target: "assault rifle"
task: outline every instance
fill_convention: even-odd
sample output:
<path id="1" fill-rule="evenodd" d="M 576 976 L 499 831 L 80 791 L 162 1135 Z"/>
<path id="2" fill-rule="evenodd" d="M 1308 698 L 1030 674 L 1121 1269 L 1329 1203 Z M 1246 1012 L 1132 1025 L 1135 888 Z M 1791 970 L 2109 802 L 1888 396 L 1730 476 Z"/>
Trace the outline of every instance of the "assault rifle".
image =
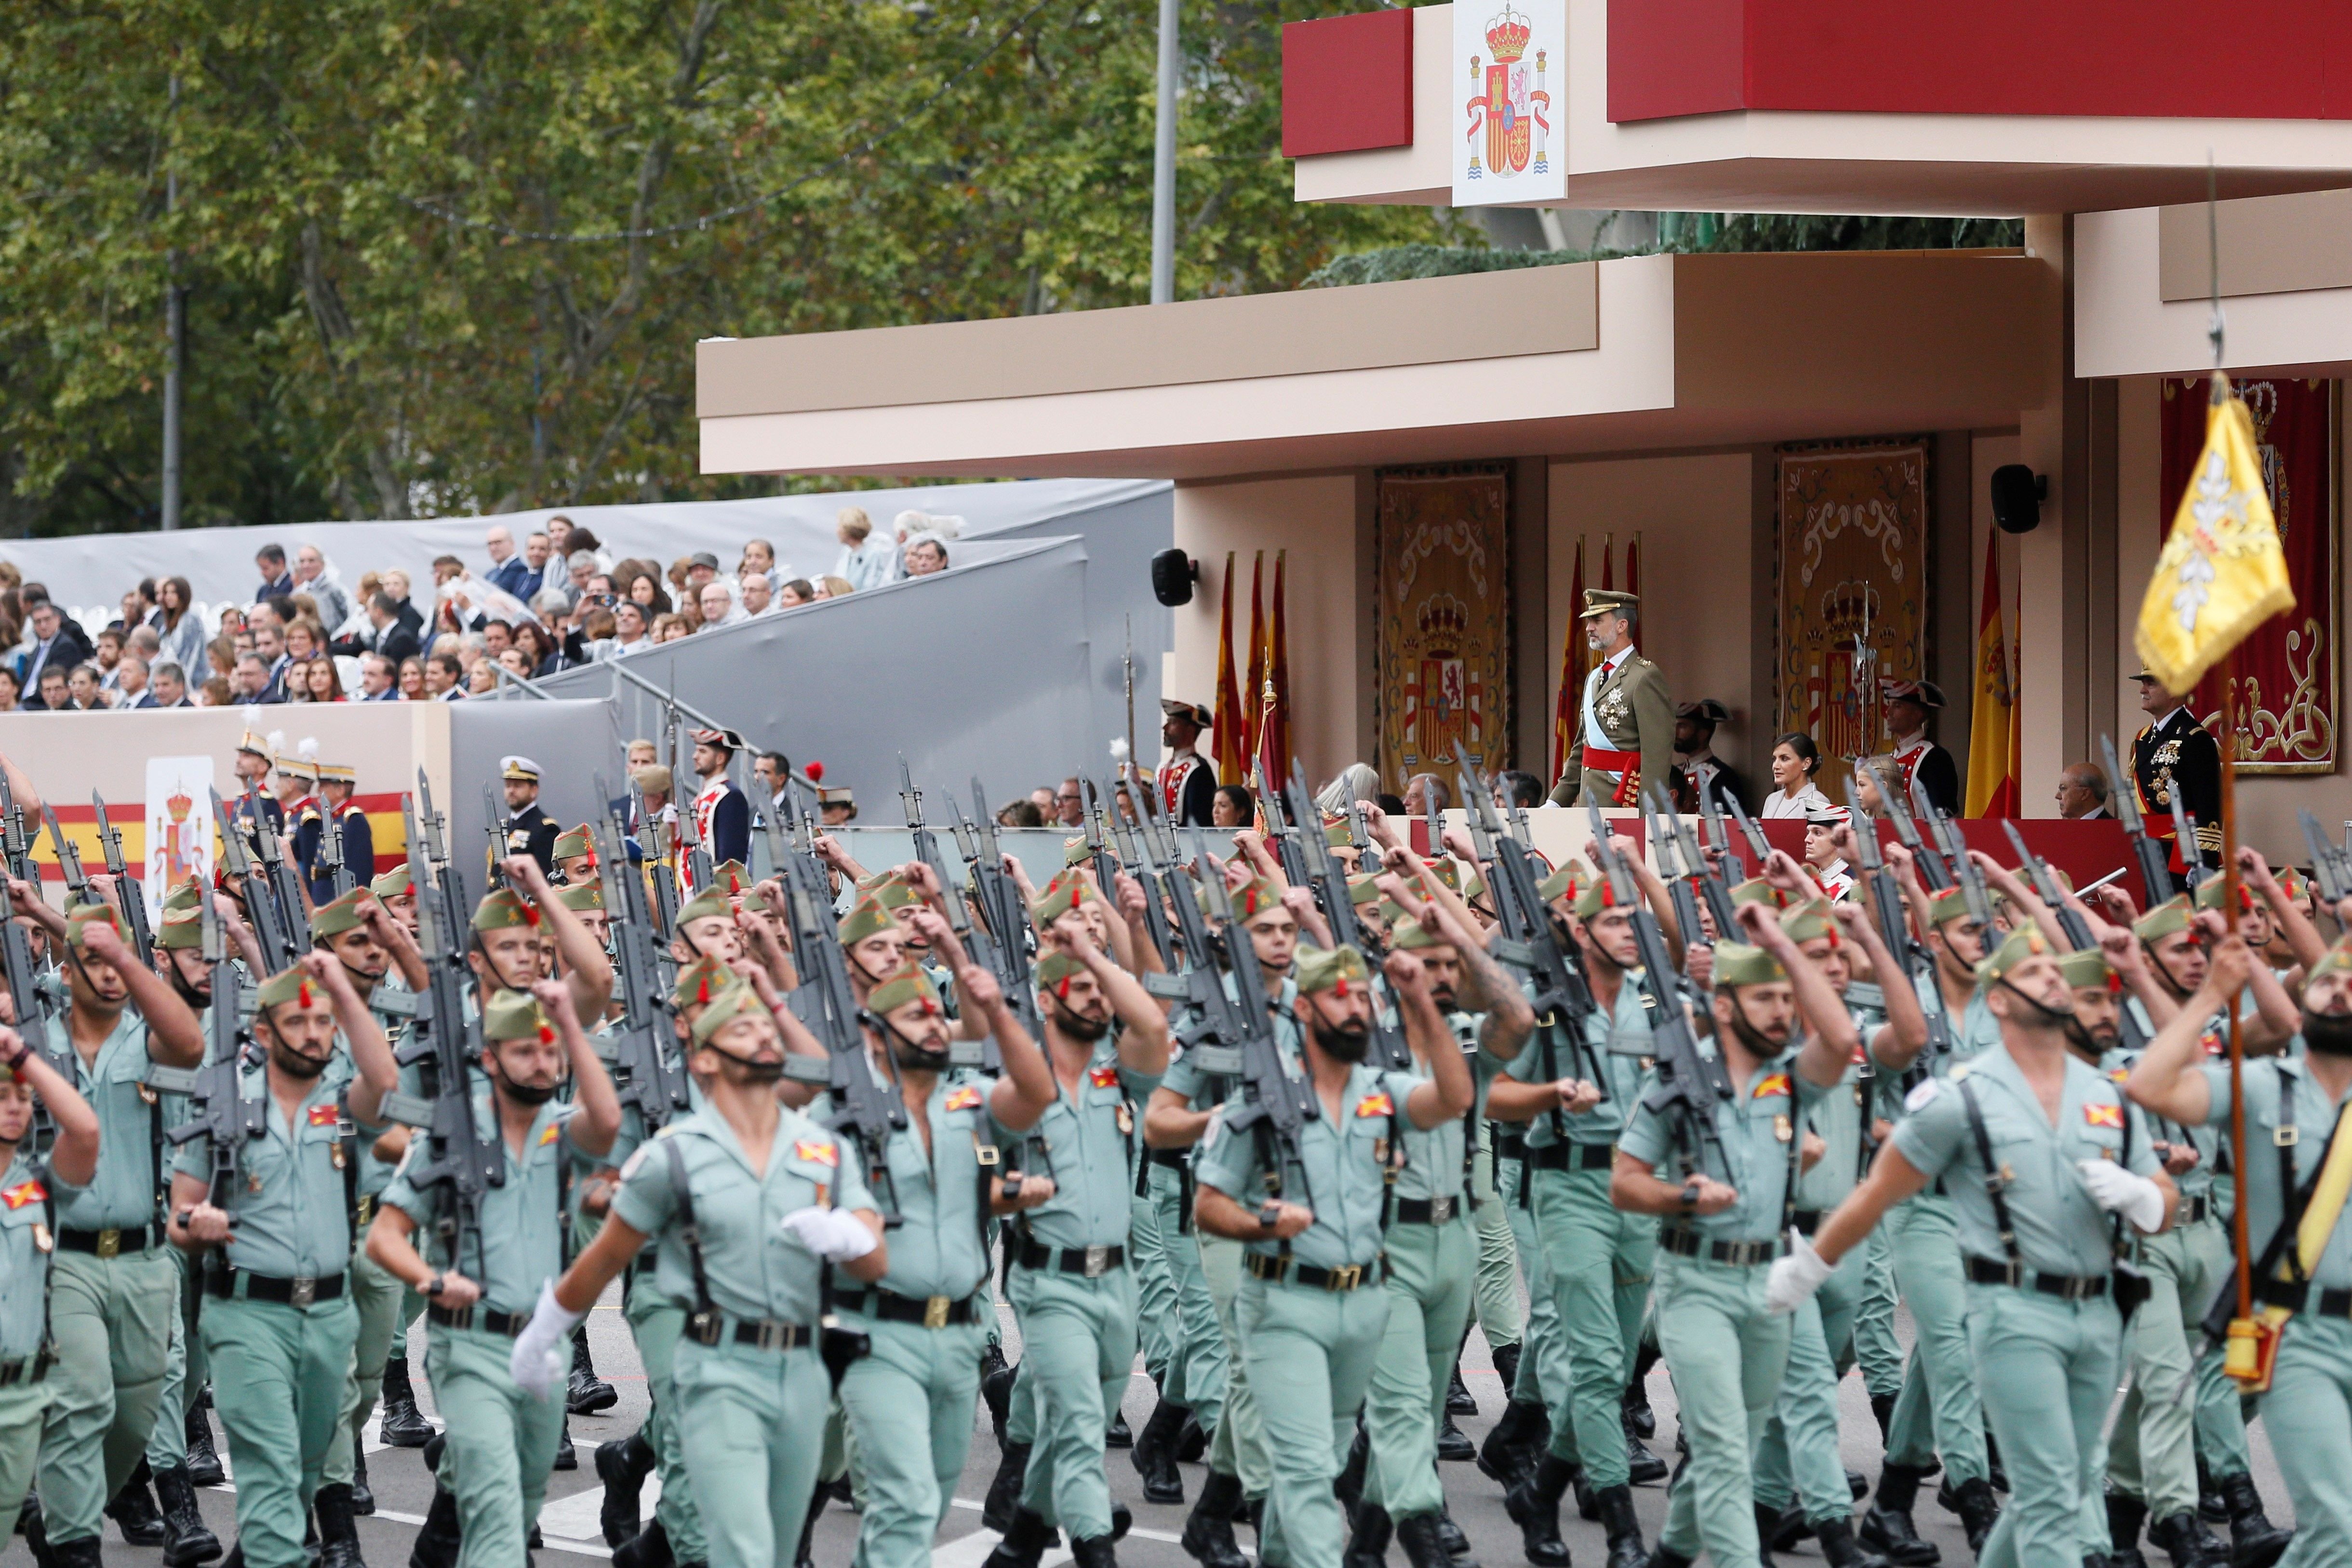
<path id="1" fill-rule="evenodd" d="M 1913 949 L 1900 890 L 1882 852 L 1875 821 L 1866 812 L 1856 810 L 1852 814 L 1851 826 L 1856 842 L 1862 878 L 1870 889 L 1871 903 L 1882 942 L 1895 960 L 1909 968 Z"/>
<path id="2" fill-rule="evenodd" d="M 2003 820 L 2003 827 L 2039 899 L 2049 909 L 2072 951 L 2097 951 L 2098 944 L 2083 915 L 2066 902 L 2066 895 L 2045 862 L 2031 851 L 2013 821 Z M 2119 1030 L 2125 1048 L 2136 1051 L 2146 1048 L 2149 1039 L 2131 1007 L 2118 1005 Z"/>
<path id="3" fill-rule="evenodd" d="M 1164 894 L 1157 877 L 1149 874 L 1139 844 L 1140 831 L 1114 810 L 1107 814 L 1108 823 L 1116 839 L 1120 861 L 1139 882 L 1145 892 L 1145 925 L 1164 969 L 1173 971 L 1181 958 L 1174 950 L 1163 903 Z M 1116 799 L 1120 786 L 1115 779 L 1110 787 Z"/>
<path id="4" fill-rule="evenodd" d="M 2312 860 L 2314 878 L 2324 900 L 2332 906 L 2352 892 L 2352 854 L 2328 840 L 2314 814 L 2306 809 L 2299 811 L 2299 822 Z"/>
<path id="5" fill-rule="evenodd" d="M 950 872 L 935 833 L 926 825 L 921 813 L 921 792 L 916 789 L 902 755 L 902 800 L 918 860 L 929 867 L 939 884 L 944 915 L 958 942 L 974 963 L 994 974 L 1003 974 L 1003 965 L 989 933 L 974 925 L 965 899 Z M 952 1040 L 949 1048 L 953 1065 L 978 1068 L 992 1076 L 1002 1071 L 1001 1045 L 992 1035 L 981 1040 Z M 1037 1028 L 1034 996 L 1008 997 L 1006 1000 L 1029 1029 Z"/>
<path id="6" fill-rule="evenodd" d="M 487 888 L 492 892 L 507 883 L 502 863 L 508 852 L 504 824 L 506 813 L 501 810 L 495 788 L 488 783 L 484 784 Z"/>
<path id="7" fill-rule="evenodd" d="M 676 935 L 677 885 L 673 870 L 666 867 L 662 860 L 661 824 L 651 817 L 641 789 L 633 779 L 629 786 L 629 797 L 638 826 L 640 862 L 631 863 L 641 866 L 652 888 L 650 911 L 655 935 L 666 946 Z M 774 835 L 774 822 L 770 822 L 772 852 L 778 841 Z M 772 819 L 777 813 L 772 810 L 765 815 Z M 776 861 L 779 876 L 782 862 Z"/>
<path id="8" fill-rule="evenodd" d="M 1530 1003 L 1538 1029 L 1541 1069 L 1549 1082 L 1560 1077 L 1555 1057 L 1556 1040 L 1564 1035 L 1570 1045 L 1571 1071 L 1594 1084 L 1606 1103 L 1610 1076 L 1590 1043 L 1585 1021 L 1598 1009 L 1581 969 L 1560 946 L 1526 842 L 1504 826 L 1484 779 L 1469 771 L 1458 776 L 1465 794 L 1473 848 L 1493 892 L 1505 942 L 1495 953 L 1498 960 L 1527 971 L 1534 984 Z M 1565 1142 L 1565 1130 L 1556 1104 L 1549 1111 L 1555 1140 Z"/>
<path id="9" fill-rule="evenodd" d="M 91 901 L 87 877 L 78 850 L 64 834 L 53 809 L 44 806 L 44 813 L 55 852 L 68 891 L 69 904 L 88 904 Z"/>
<path id="10" fill-rule="evenodd" d="M 2169 790 L 2171 810 L 2176 828 L 2175 846 L 2183 866 L 2182 873 L 2186 887 L 2192 899 L 2207 874 L 2202 857 L 2202 849 L 2196 836 L 2197 824 L 2194 817 L 2186 810 L 2181 791 L 2177 786 Z"/>
<path id="11" fill-rule="evenodd" d="M 1652 1113 L 1668 1119 L 1687 1163 L 1685 1175 L 1705 1174 L 1707 1149 L 1722 1155 L 1715 1114 L 1717 1103 L 1732 1099 L 1735 1092 L 1719 1056 L 1701 1054 L 1687 1019 L 1669 950 L 1655 917 L 1641 898 L 1636 883 L 1612 842 L 1599 807 L 1587 804 L 1598 871 L 1608 879 L 1612 902 L 1629 913 L 1641 969 L 1639 983 L 1654 1010 L 1653 1031 L 1654 1083 L 1643 1102 Z"/>
<path id="12" fill-rule="evenodd" d="M 2147 909 L 2151 909 L 2173 896 L 2175 886 L 2164 847 L 2147 834 L 2135 779 L 2122 772 L 2112 737 L 2102 735 L 2102 745 L 2110 779 L 2115 780 L 2109 793 L 2110 806 L 2131 844 L 2140 874 Z"/>
<path id="13" fill-rule="evenodd" d="M 458 868 L 449 855 L 446 816 L 436 810 L 425 773 L 420 767 L 417 777 L 417 797 L 419 814 L 410 823 L 411 828 L 422 828 L 424 852 L 431 875 L 440 883 L 448 908 L 470 912 L 474 907 Z M 413 836 L 408 841 L 413 857 L 419 840 Z M 412 864 L 412 883 L 422 880 L 414 875 Z"/>
<path id="14" fill-rule="evenodd" d="M 1654 820 L 1672 840 L 1683 876 L 1704 904 L 1720 939 L 1729 939 L 1727 934 L 1737 930 L 1736 912 L 1725 877 L 1704 855 L 1696 831 L 1672 808 L 1672 803 L 1663 785 L 1652 785 L 1656 804 Z M 1695 926 L 1685 934 L 1686 941 L 1695 940 L 1698 934 Z"/>
<path id="15" fill-rule="evenodd" d="M 153 947 L 142 883 L 132 881 L 128 873 L 120 833 L 110 825 L 103 798 L 94 789 L 93 798 L 97 827 L 103 858 L 117 888 L 118 900 L 132 947 L 143 966 L 153 968 Z"/>
<path id="16" fill-rule="evenodd" d="M 986 963 L 997 978 L 1006 1003 L 1034 1040 L 1044 1045 L 1044 1030 L 1036 1001 L 1028 943 L 1031 920 L 1018 887 L 1003 870 L 1003 856 L 981 781 L 975 777 L 971 781 L 975 818 L 965 820 L 958 807 L 955 835 L 968 863 L 971 895 L 989 939 L 973 956 Z M 985 1042 L 992 1064 L 997 1055 L 994 1040 Z"/>
<path id="17" fill-rule="evenodd" d="M 1319 841 L 1322 833 L 1320 814 L 1309 800 L 1304 818 L 1293 811 L 1272 779 L 1263 756 L 1255 763 L 1259 799 L 1266 825 L 1266 837 L 1272 844 L 1286 882 L 1291 886 L 1313 888 L 1314 883 L 1301 844 L 1302 831 L 1312 831 Z"/>
<path id="18" fill-rule="evenodd" d="M 711 885 L 714 869 L 709 849 L 700 838 L 692 798 L 677 802 L 679 870 L 685 885 L 698 893 Z M 677 736 L 683 728 L 682 719 L 673 733 L 673 757 L 677 755 Z M 673 767 L 673 800 L 677 796 L 674 782 L 684 774 Z M 830 898 L 819 899 L 820 907 L 830 907 Z"/>
<path id="19" fill-rule="evenodd" d="M 356 881 L 345 861 L 342 827 L 332 810 L 322 810 L 323 822 L 317 863 L 324 872 L 334 898 L 340 898 L 355 890 Z"/>
<path id="20" fill-rule="evenodd" d="M 1718 858 L 1714 864 L 1716 876 L 1727 884 L 1745 879 L 1745 868 L 1732 843 L 1728 823 L 1721 808 L 1721 799 L 1729 791 L 1702 791 L 1700 801 L 1702 821 L 1706 831 L 1708 845 Z"/>
<path id="21" fill-rule="evenodd" d="M 38 1052 L 56 1070 L 69 1079 L 76 1068 L 69 1047 L 52 1038 L 50 1018 L 38 988 L 38 975 L 27 931 L 16 919 L 16 909 L 5 878 L 0 878 L 0 964 L 14 1007 L 16 1030 L 29 1048 Z M 54 1140 L 55 1124 L 47 1106 L 37 1098 L 34 1103 L 34 1149 L 44 1153 Z"/>
<path id="22" fill-rule="evenodd" d="M 268 1094 L 247 1098 L 242 1093 L 242 1075 L 250 1024 L 241 1004 L 238 966 L 226 961 L 223 932 L 210 896 L 201 902 L 202 955 L 211 972 L 207 1051 L 190 1094 L 192 1113 L 189 1119 L 164 1134 L 176 1148 L 202 1135 L 211 1140 L 207 1202 L 215 1207 L 226 1207 L 232 1191 L 240 1149 L 267 1136 Z"/>
<path id="23" fill-rule="evenodd" d="M 215 813 L 222 839 L 222 869 L 225 875 L 236 878 L 247 921 L 252 926 L 266 967 L 272 975 L 290 967 L 296 956 L 287 928 L 280 916 L 272 888 L 256 873 L 240 825 L 216 789 L 211 791 Z"/>
<path id="24" fill-rule="evenodd" d="M 1139 787 L 1130 779 L 1123 784 L 1137 815 L 1142 863 L 1147 879 L 1161 883 L 1176 915 L 1176 936 L 1187 961 L 1181 973 L 1145 975 L 1145 988 L 1160 998 L 1189 1004 L 1189 1017 L 1175 1033 L 1178 1041 L 1201 1071 L 1217 1082 L 1240 1076 L 1244 1068 L 1244 1043 L 1259 1014 L 1246 1014 L 1217 964 L 1221 946 L 1212 938 L 1195 882 L 1176 861 L 1171 830 L 1165 822 L 1146 813 Z M 1226 1098 L 1220 1082 L 1217 1099 Z"/>
<path id="25" fill-rule="evenodd" d="M 32 861 L 24 810 L 15 800 L 4 769 L 0 769 L 0 855 L 4 855 L 8 874 L 37 885 L 39 879 L 38 869 Z"/>
<path id="26" fill-rule="evenodd" d="M 1954 871 L 1969 917 L 1979 925 L 1990 943 L 1992 927 L 1992 907 L 1981 871 L 1969 857 L 1964 841 L 1949 814 L 1936 807 L 1919 790 L 1918 804 L 1927 815 L 1939 852 Z"/>
<path id="27" fill-rule="evenodd" d="M 1117 907 L 1118 865 L 1110 850 L 1104 812 L 1091 779 L 1081 779 L 1081 788 L 1085 797 L 1085 834 L 1090 862 L 1096 875 L 1098 892 L 1112 909 Z"/>
<path id="28" fill-rule="evenodd" d="M 1672 802 L 1654 782 L 1642 787 L 1638 801 L 1644 838 L 1656 860 L 1656 869 L 1668 892 L 1670 902 L 1686 946 L 1698 940 L 1702 935 L 1698 903 L 1690 870 L 1682 862 L 1679 840 L 1661 823 L 1674 813 Z M 1654 804 L 1654 795 L 1664 804 Z"/>
<path id="29" fill-rule="evenodd" d="M 614 963 L 623 1009 L 616 1026 L 613 1078 L 621 1102 L 637 1106 L 648 1137 L 690 1106 L 688 1077 L 675 1047 L 669 975 L 650 925 L 643 879 L 621 850 L 621 822 L 610 814 L 593 827 Z M 597 780 L 598 800 L 608 800 L 601 776 Z"/>
<path id="30" fill-rule="evenodd" d="M 1945 893 L 1955 885 L 1952 872 L 1941 856 L 1926 844 L 1895 776 L 1899 768 L 1878 773 L 1875 785 L 1899 841 L 1912 856 L 1916 869 L 1929 894 Z"/>
<path id="31" fill-rule="evenodd" d="M 248 785 L 249 810 L 255 829 L 255 848 L 260 873 L 277 904 L 282 927 L 289 943 L 288 962 L 309 947 L 307 903 L 299 876 L 287 860 L 278 834 L 270 831 L 263 815 L 257 788 Z"/>
<path id="32" fill-rule="evenodd" d="M 1728 800 L 1732 815 L 1755 858 L 1757 874 L 1760 875 L 1770 856 L 1770 848 L 1758 823 L 1749 815 L 1737 796 L 1723 791 L 1723 798 Z"/>
<path id="33" fill-rule="evenodd" d="M 1309 889 L 1320 903 L 1335 945 L 1351 946 L 1369 956 L 1374 951 L 1357 920 L 1344 867 L 1330 854 L 1318 810 L 1313 804 L 1302 767 L 1294 760 L 1292 778 L 1285 787 L 1284 810 L 1293 821 L 1310 821 L 1315 826 L 1296 837 L 1295 845 L 1306 881 L 1297 884 Z M 1396 1071 L 1412 1071 L 1412 1052 L 1400 1027 L 1383 1021 L 1381 1008 L 1374 1008 L 1366 1061 L 1375 1067 Z"/>

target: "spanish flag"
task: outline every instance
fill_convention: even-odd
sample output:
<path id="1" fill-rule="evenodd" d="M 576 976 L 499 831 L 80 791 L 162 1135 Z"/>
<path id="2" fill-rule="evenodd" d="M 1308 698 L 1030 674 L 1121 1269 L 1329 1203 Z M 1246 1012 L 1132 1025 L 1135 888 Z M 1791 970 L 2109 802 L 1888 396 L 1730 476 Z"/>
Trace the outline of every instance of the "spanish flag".
<path id="1" fill-rule="evenodd" d="M 1213 715 L 1213 752 L 1220 782 L 1239 780 L 1245 765 L 1248 740 L 1244 729 L 1234 657 L 1234 628 L 1233 598 L 1235 556 L 1229 550 L 1223 574 Z"/>
<path id="2" fill-rule="evenodd" d="M 1973 689 L 1969 768 L 1962 815 L 1971 818 L 2012 817 L 2018 814 L 2016 753 L 2019 737 L 2001 605 L 1997 531 L 1989 538 L 1980 597 L 1980 610 Z"/>
<path id="3" fill-rule="evenodd" d="M 2294 608 L 2294 601 L 2246 405 L 2230 393 L 2228 378 L 2217 369 L 2213 378 L 2206 442 L 2158 562 L 2137 625 L 2134 643 L 2147 670 L 2171 693 L 2185 694 L 2254 629 L 2275 614 Z"/>

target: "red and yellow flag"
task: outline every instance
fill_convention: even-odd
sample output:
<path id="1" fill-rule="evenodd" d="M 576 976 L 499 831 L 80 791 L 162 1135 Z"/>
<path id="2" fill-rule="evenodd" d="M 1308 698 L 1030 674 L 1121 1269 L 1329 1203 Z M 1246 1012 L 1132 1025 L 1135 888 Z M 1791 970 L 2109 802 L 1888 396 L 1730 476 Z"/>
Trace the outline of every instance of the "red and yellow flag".
<path id="1" fill-rule="evenodd" d="M 1584 540 L 1580 535 L 1576 546 L 1570 589 L 1570 610 L 1561 653 L 1559 686 L 1556 697 L 1554 732 L 1549 779 L 1556 780 L 1563 776 L 1580 716 L 1582 690 L 1585 677 L 1583 622 L 1576 617 L 1582 605 L 1584 588 Z"/>
<path id="2" fill-rule="evenodd" d="M 1251 782 L 1248 770 L 1258 742 L 1266 674 L 1265 659 L 1265 628 L 1262 615 L 1263 550 L 1255 555 L 1250 592 L 1248 643 L 1249 651 L 1245 679 L 1242 689 L 1241 770 L 1227 781 Z"/>
<path id="3" fill-rule="evenodd" d="M 1288 778 L 1292 748 L 1289 717 L 1285 601 L 1286 550 L 1278 550 L 1269 616 L 1266 652 L 1266 685 L 1261 717 L 1261 751 L 1266 758 L 1269 774 L 1278 789 Z"/>
<path id="4" fill-rule="evenodd" d="M 1998 546 L 2000 535 L 1997 531 L 1989 538 L 1980 596 L 1980 612 L 1975 660 L 1969 766 L 1962 815 L 1972 818 L 2016 816 L 2019 803 L 2016 760 L 2019 738 L 2001 604 Z"/>
<path id="5" fill-rule="evenodd" d="M 1233 593 L 1235 556 L 1229 550 L 1223 574 L 1213 715 L 1213 755 L 1220 782 L 1238 779 L 1245 758 L 1248 742 L 1234 668 Z"/>

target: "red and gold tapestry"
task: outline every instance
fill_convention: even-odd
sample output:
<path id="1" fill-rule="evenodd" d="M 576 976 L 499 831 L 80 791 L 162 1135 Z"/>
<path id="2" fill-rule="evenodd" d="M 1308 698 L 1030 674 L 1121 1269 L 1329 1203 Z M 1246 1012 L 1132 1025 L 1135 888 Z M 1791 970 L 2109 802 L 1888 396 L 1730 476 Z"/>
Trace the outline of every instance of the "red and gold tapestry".
<path id="1" fill-rule="evenodd" d="M 2241 734 L 2240 768 L 2247 772 L 2280 774 L 2333 773 L 2337 762 L 2336 722 L 2339 685 L 2335 382 L 2300 378 L 2239 382 L 2233 387 L 2252 417 L 2261 466 L 2287 564 L 2296 608 L 2263 623 L 2233 652 Z M 2166 533 L 2205 439 L 2210 382 L 2200 378 L 2162 382 L 2158 535 Z M 2223 687 L 2218 668 L 2196 689 L 2190 707 L 2211 729 L 2219 730 Z"/>
<path id="2" fill-rule="evenodd" d="M 1849 771 L 1829 759 L 1854 759 L 1887 749 L 1878 680 L 1920 679 L 1927 672 L 1928 450 L 1924 441 L 1900 444 L 1788 449 L 1779 456 L 1775 662 L 1775 727 L 1811 735 L 1824 758 L 1818 782 L 1835 800 Z"/>
<path id="3" fill-rule="evenodd" d="M 1378 476 L 1376 552 L 1379 602 L 1376 639 L 1380 748 L 1377 765 L 1387 786 L 1399 791 L 1412 773 L 1434 770 L 1452 783 L 1454 768 L 1466 760 L 1491 771 L 1507 765 L 1509 754 L 1508 466 L 1498 463 L 1384 470 Z"/>

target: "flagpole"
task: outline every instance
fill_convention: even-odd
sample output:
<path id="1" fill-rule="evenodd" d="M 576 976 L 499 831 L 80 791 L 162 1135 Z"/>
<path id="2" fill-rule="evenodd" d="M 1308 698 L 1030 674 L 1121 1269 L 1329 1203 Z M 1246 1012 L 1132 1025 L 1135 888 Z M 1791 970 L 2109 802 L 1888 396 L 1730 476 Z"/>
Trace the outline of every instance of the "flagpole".
<path id="1" fill-rule="evenodd" d="M 2237 862 L 2234 789 L 2238 742 L 2235 716 L 2235 657 L 2233 650 L 2223 663 L 2221 762 L 2221 811 L 2222 841 L 2224 918 L 2230 931 L 2238 927 L 2242 890 Z M 2244 1170 L 2246 1159 L 2242 1040 L 2241 1036 L 2239 996 L 2230 998 L 2227 1014 L 2228 1043 L 2231 1088 L 2231 1134 L 2235 1169 Z M 2242 1321 L 2252 1318 L 2252 1294 L 2248 1204 L 2233 1204 L 2232 1240 L 2237 1258 L 2237 1318 Z M 2194 843 L 2185 847 L 2188 852 L 2197 852 Z"/>

